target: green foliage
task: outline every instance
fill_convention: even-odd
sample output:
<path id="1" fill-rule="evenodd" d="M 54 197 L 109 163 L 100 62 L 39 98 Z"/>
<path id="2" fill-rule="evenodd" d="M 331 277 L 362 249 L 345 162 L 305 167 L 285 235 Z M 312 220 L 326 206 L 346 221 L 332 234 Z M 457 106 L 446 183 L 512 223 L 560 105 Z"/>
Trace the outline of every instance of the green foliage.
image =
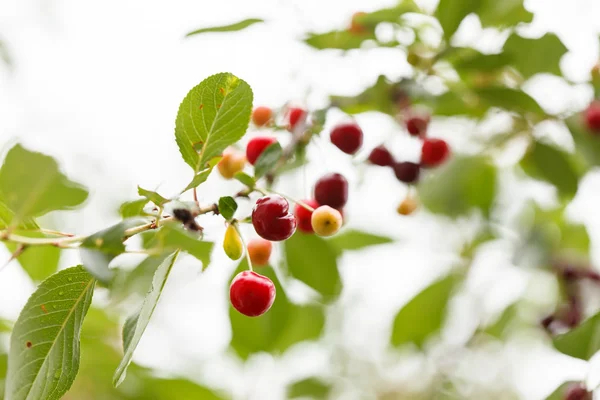
<path id="1" fill-rule="evenodd" d="M 291 385 L 288 389 L 288 398 L 308 397 L 312 399 L 326 399 L 329 394 L 331 390 L 331 386 L 325 383 L 320 379 L 315 377 L 311 377 L 296 382 Z"/>
<path id="2" fill-rule="evenodd" d="M 487 87 L 483 88 L 475 89 L 474 93 L 486 107 L 497 107 L 505 110 L 512 111 L 523 114 L 529 113 L 538 114 L 544 114 L 544 112 L 537 102 L 530 96 L 521 90 L 504 87 Z"/>
<path id="3" fill-rule="evenodd" d="M 226 32 L 230 32 L 239 31 L 245 29 L 250 26 L 255 24 L 264 22 L 264 20 L 255 18 L 250 18 L 231 24 L 222 26 L 218 26 L 203 28 L 190 32 L 185 35 L 187 37 L 193 36 L 204 33 Z"/>
<path id="4" fill-rule="evenodd" d="M 276 297 L 273 305 L 268 312 L 258 317 L 246 317 L 231 307 L 229 312 L 232 326 L 232 337 L 231 346 L 239 356 L 245 359 L 255 352 L 267 352 L 277 354 L 282 353 L 290 347 L 298 342 L 317 339 L 321 334 L 324 324 L 324 312 L 322 308 L 312 305 L 306 305 L 302 306 L 291 303 L 288 298 L 272 268 L 268 267 L 262 267 L 255 272 L 268 277 L 273 281 L 276 289 Z M 248 269 L 247 261 L 245 260 L 240 263 L 233 276 L 240 272 Z"/>
<path id="5" fill-rule="evenodd" d="M 393 346 L 397 347 L 411 343 L 421 348 L 429 337 L 439 331 L 445 319 L 447 306 L 451 296 L 460 281 L 458 275 L 450 275 L 434 283 L 422 291 L 403 307 L 399 311 L 394 320 L 391 338 L 391 342 Z"/>
<path id="6" fill-rule="evenodd" d="M 484 329 L 483 332 L 498 339 L 502 339 L 506 333 L 508 329 L 514 321 L 517 315 L 517 311 L 518 309 L 517 304 L 513 304 L 505 309 L 495 322 Z"/>
<path id="7" fill-rule="evenodd" d="M 346 230 L 330 238 L 327 242 L 334 246 L 340 252 L 347 250 L 360 250 L 370 246 L 385 244 L 394 242 L 390 238 L 356 230 Z"/>
<path id="8" fill-rule="evenodd" d="M 197 235 L 183 230 L 177 223 L 164 223 L 159 230 L 146 234 L 144 238 L 144 247 L 157 253 L 168 252 L 173 252 L 180 249 L 190 254 L 202 262 L 203 266 L 203 270 L 207 268 L 210 263 L 212 249 L 214 245 L 213 243 L 200 240 Z"/>
<path id="9" fill-rule="evenodd" d="M 165 198 L 156 192 L 147 190 L 142 188 L 138 186 L 138 193 L 139 195 L 144 197 L 155 204 L 156 205 L 160 207 L 170 201 L 170 200 Z"/>
<path id="10" fill-rule="evenodd" d="M 600 313 L 590 318 L 577 327 L 564 334 L 556 336 L 553 340 L 554 347 L 559 351 L 570 356 L 585 360 L 589 360 L 600 348 Z"/>
<path id="11" fill-rule="evenodd" d="M 120 216 L 124 219 L 130 218 L 138 216 L 143 216 L 147 214 L 144 211 L 145 206 L 148 204 L 148 199 L 145 198 L 141 199 L 125 202 L 120 206 L 119 211 Z"/>
<path id="12" fill-rule="evenodd" d="M 474 209 L 479 209 L 485 216 L 489 216 L 496 194 L 496 179 L 497 171 L 488 158 L 481 156 L 468 157 L 462 156 L 454 156 L 451 160 L 426 176 L 419 185 L 419 193 L 421 201 L 430 211 L 447 215 L 451 217 L 456 217 L 467 214 Z"/>
<path id="13" fill-rule="evenodd" d="M 574 141 L 576 149 L 576 154 L 580 156 L 579 158 L 583 159 L 590 167 L 595 166 L 600 166 L 600 137 L 589 131 L 585 125 L 583 120 L 583 116 L 579 113 L 570 117 L 565 121 L 570 131 Z"/>
<path id="14" fill-rule="evenodd" d="M 60 171 L 57 163 L 52 157 L 36 152 L 32 152 L 17 144 L 8 153 L 0 170 L 0 199 L 14 214 L 14 218 L 10 223 L 13 227 L 25 218 L 39 216 L 51 211 L 71 209 L 82 204 L 86 199 L 89 193 L 82 186 L 69 180 Z"/>
<path id="15" fill-rule="evenodd" d="M 113 384 L 117 386 L 122 383 L 126 376 L 127 368 L 131 362 L 134 352 L 148 324 L 157 305 L 169 275 L 176 260 L 179 253 L 178 251 L 173 253 L 164 260 L 157 269 L 154 276 L 151 287 L 139 311 L 127 319 L 123 328 L 123 340 L 124 356 L 115 373 L 113 380 Z"/>
<path id="16" fill-rule="evenodd" d="M 249 188 L 253 188 L 256 184 L 256 179 L 247 174 L 243 172 L 237 172 L 233 177 L 241 183 L 249 187 Z"/>
<path id="17" fill-rule="evenodd" d="M 218 205 L 219 213 L 227 220 L 231 220 L 237 210 L 238 205 L 234 198 L 230 196 L 224 196 L 219 199 Z"/>
<path id="18" fill-rule="evenodd" d="M 0 198 L 0 229 L 4 229 L 9 227 L 15 216 L 15 214 Z M 17 223 L 16 227 L 21 229 L 28 230 L 38 230 L 39 226 L 32 217 L 26 217 L 28 218 L 23 218 Z"/>
<path id="19" fill-rule="evenodd" d="M 290 275 L 306 284 L 320 294 L 326 302 L 334 301 L 339 295 L 342 288 L 342 284 L 337 264 L 337 258 L 338 250 L 327 241 L 315 235 L 308 235 L 297 231 L 292 237 L 284 242 L 284 247 L 287 265 Z"/>
<path id="20" fill-rule="evenodd" d="M 347 30 L 337 30 L 329 32 L 317 34 L 313 33 L 309 34 L 307 38 L 304 39 L 305 43 L 312 47 L 320 50 L 327 49 L 334 49 L 347 50 L 360 48 L 365 40 L 375 40 L 376 38 L 374 32 L 354 33 Z M 389 45 L 395 46 L 398 42 L 394 42 Z"/>
<path id="21" fill-rule="evenodd" d="M 434 15 L 438 20 L 444 32 L 444 36 L 448 41 L 457 30 L 463 19 L 468 15 L 476 11 L 477 7 L 480 2 L 477 0 L 466 0 L 462 1 L 448 0 L 440 0 L 440 1 Z"/>
<path id="22" fill-rule="evenodd" d="M 207 180 L 209 176 L 213 169 L 213 166 L 209 166 L 209 167 L 196 174 L 193 179 L 184 190 L 183 192 L 195 188 L 199 186 Z M 213 164 L 216 165 L 216 163 Z"/>
<path id="23" fill-rule="evenodd" d="M 579 174 L 573 163 L 569 154 L 553 146 L 545 144 L 541 142 L 535 142 L 521 161 L 520 165 L 529 176 L 549 182 L 557 188 L 559 195 L 567 199 L 573 198 L 577 191 L 579 179 Z"/>
<path id="24" fill-rule="evenodd" d="M 229 73 L 221 73 L 209 77 L 190 90 L 180 105 L 176 121 L 175 135 L 178 146 L 185 162 L 192 167 L 195 173 L 204 169 L 208 162 L 222 153 L 224 149 L 238 141 L 244 134 L 248 128 L 252 108 L 253 94 L 249 85 L 244 81 Z"/>
<path id="25" fill-rule="evenodd" d="M 267 147 L 261 154 L 257 160 L 254 166 L 255 173 L 255 177 L 257 180 L 273 169 L 278 162 L 281 158 L 282 154 L 282 150 L 281 146 L 277 141 Z"/>
<path id="26" fill-rule="evenodd" d="M 80 333 L 83 320 L 91 303 L 95 281 L 82 267 L 78 266 L 61 271 L 44 281 L 28 301 L 15 324 L 11 337 L 11 344 L 6 382 L 6 397 L 12 400 L 40 399 L 55 400 L 60 399 L 73 383 L 79 367 L 80 345 Z"/>
<path id="27" fill-rule="evenodd" d="M 525 79 L 539 73 L 545 73 L 561 75 L 560 64 L 561 57 L 568 51 L 565 46 L 555 34 L 547 33 L 540 38 L 534 39 L 520 37 L 516 34 L 512 34 L 508 39 L 503 47 L 503 51 L 510 59 L 511 64 L 522 74 Z"/>

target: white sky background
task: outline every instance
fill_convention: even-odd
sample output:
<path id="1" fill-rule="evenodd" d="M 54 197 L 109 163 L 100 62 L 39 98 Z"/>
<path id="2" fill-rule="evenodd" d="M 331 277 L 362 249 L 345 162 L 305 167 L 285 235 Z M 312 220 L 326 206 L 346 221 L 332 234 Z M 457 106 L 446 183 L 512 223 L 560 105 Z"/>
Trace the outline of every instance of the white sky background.
<path id="1" fill-rule="evenodd" d="M 172 134 L 178 104 L 190 88 L 212 73 L 230 71 L 248 82 L 253 87 L 256 105 L 279 106 L 290 100 L 321 106 L 327 93 L 354 94 L 383 73 L 393 78 L 410 71 L 401 51 L 387 49 L 353 52 L 342 58 L 337 52 L 314 52 L 298 40 L 305 32 L 329 30 L 345 26 L 353 12 L 374 10 L 395 2 L 382 0 L 269 0 L 177 1 L 167 2 L 131 0 L 83 1 L 1 0 L 0 5 L 0 37 L 6 41 L 16 64 L 12 73 L 0 65 L 0 147 L 16 141 L 57 157 L 70 177 L 89 186 L 92 195 L 85 208 L 76 214 L 62 214 L 55 224 L 67 231 L 90 233 L 117 221 L 114 211 L 120 202 L 135 198 L 137 184 L 169 196 L 188 183 L 190 171 L 180 157 Z M 347 212 L 351 226 L 396 237 L 401 243 L 347 256 L 343 264 L 345 288 L 341 303 L 349 309 L 341 329 L 348 334 L 340 338 L 331 333 L 327 339 L 350 351 L 358 363 L 374 363 L 375 378 L 365 380 L 383 387 L 424 375 L 418 362 L 391 369 L 383 354 L 389 321 L 395 311 L 425 284 L 451 266 L 462 232 L 459 226 L 439 222 L 424 214 L 402 219 L 394 211 L 406 191 L 388 171 L 371 167 L 360 191 L 353 190 Z M 209 270 L 200 276 L 198 263 L 189 258 L 179 264 L 135 357 L 139 362 L 169 371 L 187 370 L 189 377 L 209 377 L 215 384 L 231 387 L 227 382 L 236 375 L 236 396 L 251 399 L 281 399 L 283 384 L 291 376 L 320 370 L 329 356 L 311 345 L 283 358 L 284 369 L 269 357 L 257 357 L 247 372 L 234 361 L 217 357 L 229 342 L 226 290 L 233 265 L 218 251 Z M 524 399 L 540 399 L 566 378 L 584 378 L 586 365 L 551 352 L 537 340 L 520 338 L 492 358 L 473 354 L 460 370 L 494 370 L 516 386 Z M 600 0 L 536 0 L 525 3 L 536 15 L 531 32 L 556 31 L 571 51 L 561 62 L 567 77 L 584 82 L 599 52 Z M 481 274 L 457 308 L 464 311 L 477 305 L 489 313 L 524 290 L 527 275 L 498 256 Z M 311 155 L 321 160 L 280 189 L 297 197 L 309 195 L 312 182 L 325 172 L 336 170 L 346 173 L 355 189 L 360 179 L 346 157 L 324 141 Z M 365 132 L 365 150 L 385 141 L 393 145 L 397 157 L 417 157 L 418 144 L 406 138 L 387 117 L 370 114 L 357 117 Z M 570 87 L 549 77 L 529 91 L 548 109 L 581 108 L 590 100 L 591 92 L 582 87 Z M 14 263 L 0 274 L 0 314 L 14 319 L 34 287 Z M 265 18 L 268 22 L 239 33 L 204 35 L 184 40 L 184 33 L 200 27 L 224 24 L 251 17 Z M 200 192 L 201 200 L 212 201 L 237 187 L 214 176 Z M 577 210 L 591 210 L 599 176 L 586 178 L 587 196 L 579 196 Z M 462 144 L 461 133 L 435 123 L 431 135 L 447 138 L 455 148 Z M 339 394 L 342 399 L 366 399 L 354 386 L 363 384 L 354 376 L 350 391 Z M 207 222 L 208 236 L 219 242 L 223 224 Z M 600 218 L 593 214 L 586 220 L 595 240 L 600 232 Z M 468 23 L 460 32 L 465 43 L 475 43 Z M 461 342 L 460 328 L 445 336 L 449 344 Z M 501 300 L 478 301 L 485 292 L 498 293 Z M 79 262 L 75 253 L 62 258 L 64 266 Z M 492 371 L 482 382 L 498 382 Z M 344 117 L 333 112 L 331 123 Z"/>

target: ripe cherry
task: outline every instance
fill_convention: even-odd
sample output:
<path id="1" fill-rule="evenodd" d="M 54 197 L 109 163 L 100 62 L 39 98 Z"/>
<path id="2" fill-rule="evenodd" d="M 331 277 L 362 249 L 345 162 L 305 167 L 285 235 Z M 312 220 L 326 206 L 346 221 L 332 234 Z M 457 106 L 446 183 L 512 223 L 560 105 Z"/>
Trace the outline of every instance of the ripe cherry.
<path id="1" fill-rule="evenodd" d="M 314 231 L 317 235 L 326 237 L 333 235 L 339 231 L 343 223 L 342 215 L 339 211 L 329 206 L 320 206 L 312 213 L 311 224 Z"/>
<path id="2" fill-rule="evenodd" d="M 426 132 L 429 122 L 429 118 L 421 116 L 411 116 L 405 120 L 407 130 L 411 136 L 425 136 Z"/>
<path id="3" fill-rule="evenodd" d="M 289 204 L 286 199 L 278 195 L 272 195 L 263 197 L 258 199 L 252 213 L 252 223 L 258 235 L 267 240 L 272 241 L 280 241 L 285 240 L 292 236 L 296 228 L 296 219 L 293 215 L 289 213 Z"/>
<path id="4" fill-rule="evenodd" d="M 269 264 L 269 260 L 272 250 L 272 244 L 270 241 L 260 238 L 250 240 L 247 246 L 247 250 L 251 260 L 252 264 L 257 267 L 265 266 Z"/>
<path id="5" fill-rule="evenodd" d="M 235 276 L 230 286 L 230 299 L 231 303 L 236 310 L 245 315 L 250 317 L 254 317 L 262 315 L 270 309 L 275 299 L 276 291 L 274 284 L 269 278 L 251 271 L 243 271 Z"/>
<path id="6" fill-rule="evenodd" d="M 421 165 L 425 167 L 433 167 L 437 166 L 441 164 L 449 157 L 450 153 L 450 149 L 448 145 L 444 140 L 440 139 L 425 139 L 422 144 L 421 159 Z"/>
<path id="7" fill-rule="evenodd" d="M 393 156 L 389 151 L 383 144 L 379 146 L 374 148 L 371 152 L 368 158 L 369 162 L 375 165 L 382 166 L 391 166 L 394 162 Z"/>
<path id="8" fill-rule="evenodd" d="M 252 120 L 255 125 L 259 127 L 267 126 L 271 121 L 272 116 L 272 112 L 271 108 L 263 106 L 259 106 L 253 110 L 252 116 Z"/>
<path id="9" fill-rule="evenodd" d="M 248 142 L 246 149 L 246 158 L 250 164 L 254 165 L 264 150 L 270 145 L 276 142 L 276 139 L 271 137 L 262 136 L 253 138 Z"/>
<path id="10" fill-rule="evenodd" d="M 293 131 L 300 125 L 305 123 L 307 116 L 307 111 L 302 108 L 296 107 L 290 107 L 287 114 L 288 124 L 288 130 Z"/>
<path id="11" fill-rule="evenodd" d="M 234 149 L 231 148 L 224 151 L 222 158 L 217 165 L 217 168 L 220 174 L 226 179 L 232 179 L 236 173 L 243 170 L 246 162 L 246 158 L 244 154 Z"/>
<path id="12" fill-rule="evenodd" d="M 306 208 L 297 203 L 294 209 L 294 213 L 296 217 L 297 222 L 297 226 L 300 231 L 306 233 L 314 233 L 311 222 L 312 212 Z M 309 200 L 303 200 L 303 203 L 315 209 L 319 207 L 319 205 L 316 200 L 311 199 Z"/>
<path id="13" fill-rule="evenodd" d="M 345 177 L 338 173 L 331 173 L 322 177 L 316 182 L 314 190 L 314 197 L 318 204 L 323 205 L 327 205 L 333 208 L 338 209 L 342 208 L 347 203 L 348 197 L 348 183 Z"/>
<path id="14" fill-rule="evenodd" d="M 412 162 L 400 162 L 394 164 L 393 167 L 394 172 L 398 180 L 408 184 L 414 183 L 418 181 L 420 173 L 420 165 Z"/>
<path id="15" fill-rule="evenodd" d="M 360 127 L 355 123 L 343 123 L 338 125 L 331 131 L 330 138 L 332 143 L 342 151 L 347 154 L 354 154 L 361 148 L 363 141 L 363 133 Z"/>
<path id="16" fill-rule="evenodd" d="M 576 383 L 569 386 L 565 393 L 564 398 L 566 400 L 592 400 L 592 394 L 586 390 L 586 389 L 581 383 Z"/>
<path id="17" fill-rule="evenodd" d="M 585 111 L 585 121 L 588 129 L 596 134 L 600 134 L 600 101 L 596 100 L 591 103 Z"/>
<path id="18" fill-rule="evenodd" d="M 358 22 L 358 19 L 363 16 L 367 15 L 367 13 L 363 12 L 357 12 L 352 15 L 351 23 L 349 29 L 348 29 L 351 33 L 358 34 L 364 33 L 366 30 L 365 26 Z"/>

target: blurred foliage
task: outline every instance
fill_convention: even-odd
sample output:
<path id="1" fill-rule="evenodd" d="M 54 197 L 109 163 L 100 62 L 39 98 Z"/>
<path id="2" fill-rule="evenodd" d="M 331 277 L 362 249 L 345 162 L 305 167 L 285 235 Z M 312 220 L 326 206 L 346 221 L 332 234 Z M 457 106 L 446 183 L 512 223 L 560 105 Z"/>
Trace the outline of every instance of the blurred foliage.
<path id="1" fill-rule="evenodd" d="M 187 33 L 186 36 L 187 37 L 193 36 L 204 33 L 229 32 L 233 32 L 242 30 L 246 28 L 255 24 L 264 22 L 264 20 L 255 18 L 249 18 L 251 19 L 246 19 L 233 24 L 203 28 Z"/>

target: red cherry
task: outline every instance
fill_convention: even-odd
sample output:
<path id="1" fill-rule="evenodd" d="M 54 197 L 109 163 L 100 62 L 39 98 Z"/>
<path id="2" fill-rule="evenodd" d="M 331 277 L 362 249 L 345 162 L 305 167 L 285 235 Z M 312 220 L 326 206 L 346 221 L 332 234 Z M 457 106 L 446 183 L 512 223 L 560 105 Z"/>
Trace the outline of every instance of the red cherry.
<path id="1" fill-rule="evenodd" d="M 299 230 L 305 233 L 314 233 L 311 222 L 312 212 L 297 203 L 294 210 L 297 222 L 297 226 Z M 315 199 L 311 199 L 309 200 L 303 200 L 303 203 L 315 209 L 319 207 L 319 205 Z"/>
<path id="2" fill-rule="evenodd" d="M 592 394 L 585 389 L 582 384 L 578 383 L 574 384 L 570 385 L 565 393 L 564 398 L 566 400 L 592 400 Z"/>
<path id="3" fill-rule="evenodd" d="M 596 100 L 591 103 L 585 111 L 585 118 L 586 124 L 589 130 L 597 134 L 600 134 L 600 101 Z"/>
<path id="4" fill-rule="evenodd" d="M 257 160 L 265 149 L 270 145 L 276 142 L 276 138 L 262 136 L 253 138 L 248 142 L 246 149 L 246 158 L 250 164 L 254 165 Z"/>
<path id="5" fill-rule="evenodd" d="M 297 127 L 299 123 L 304 123 L 307 117 L 307 111 L 302 108 L 293 107 L 288 110 L 287 119 L 288 117 L 288 130 L 293 131 Z"/>
<path id="6" fill-rule="evenodd" d="M 450 149 L 448 145 L 444 140 L 440 139 L 425 139 L 423 142 L 421 154 L 421 162 L 422 166 L 427 167 L 434 167 L 439 165 L 445 161 L 450 154 Z"/>
<path id="7" fill-rule="evenodd" d="M 398 180 L 408 184 L 417 182 L 419 178 L 420 172 L 420 165 L 416 163 L 410 162 L 400 162 L 394 164 L 393 167 L 394 172 Z"/>
<path id="8" fill-rule="evenodd" d="M 390 166 L 395 162 L 392 155 L 385 146 L 381 145 L 374 148 L 371 152 L 368 158 L 369 162 L 375 165 L 382 166 Z"/>
<path id="9" fill-rule="evenodd" d="M 408 131 L 410 135 L 415 136 L 420 136 L 425 135 L 429 122 L 429 118 L 418 116 L 412 116 L 407 119 L 405 123 Z"/>
<path id="10" fill-rule="evenodd" d="M 354 154 L 361 148 L 363 141 L 363 133 L 360 127 L 354 123 L 345 123 L 337 125 L 331 132 L 330 137 L 332 143 L 342 151 L 347 154 Z"/>
<path id="11" fill-rule="evenodd" d="M 258 199 L 252 213 L 252 223 L 258 235 L 267 240 L 272 241 L 280 241 L 285 240 L 292 236 L 296 228 L 296 220 L 294 216 L 289 213 L 289 204 L 286 199 L 278 195 L 272 195 L 263 197 Z"/>
<path id="12" fill-rule="evenodd" d="M 330 173 L 320 178 L 315 185 L 314 192 L 314 197 L 319 205 L 327 205 L 336 209 L 340 209 L 347 203 L 348 197 L 348 183 L 344 176 L 338 173 Z"/>
<path id="13" fill-rule="evenodd" d="M 274 284 L 269 278 L 251 271 L 242 271 L 234 277 L 230 286 L 230 299 L 231 303 L 236 310 L 245 315 L 250 317 L 254 317 L 262 315 L 270 309 L 275 299 L 276 291 Z"/>

